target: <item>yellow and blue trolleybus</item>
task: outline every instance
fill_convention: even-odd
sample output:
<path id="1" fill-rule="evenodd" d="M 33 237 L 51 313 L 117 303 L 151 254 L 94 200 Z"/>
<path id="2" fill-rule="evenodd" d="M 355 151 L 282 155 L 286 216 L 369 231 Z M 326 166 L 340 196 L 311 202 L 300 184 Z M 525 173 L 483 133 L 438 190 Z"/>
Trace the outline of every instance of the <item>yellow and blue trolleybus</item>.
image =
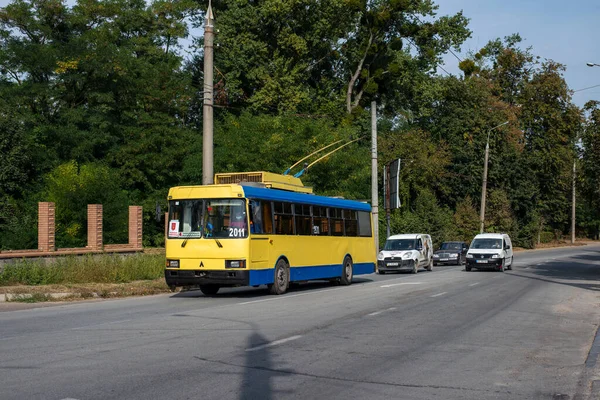
<path id="1" fill-rule="evenodd" d="M 229 174 L 216 174 L 214 185 L 171 187 L 168 196 L 169 206 L 166 245 L 166 262 L 165 275 L 166 283 L 173 289 L 177 287 L 199 287 L 204 294 L 213 295 L 222 287 L 267 285 L 272 294 L 284 294 L 291 282 L 326 279 L 349 286 L 354 275 L 374 273 L 376 253 L 373 235 L 371 209 L 369 203 L 315 195 L 298 178 L 262 172 Z"/>

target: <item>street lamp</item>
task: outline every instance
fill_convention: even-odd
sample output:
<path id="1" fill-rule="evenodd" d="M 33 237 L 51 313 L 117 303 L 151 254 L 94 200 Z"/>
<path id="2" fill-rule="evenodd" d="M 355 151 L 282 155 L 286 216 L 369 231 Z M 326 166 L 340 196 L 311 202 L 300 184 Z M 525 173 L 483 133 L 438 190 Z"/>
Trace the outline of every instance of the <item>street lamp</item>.
<path id="1" fill-rule="evenodd" d="M 600 67 L 600 64 L 588 62 L 585 64 L 590 67 L 594 67 L 595 66 Z"/>
<path id="2" fill-rule="evenodd" d="M 487 178 L 488 163 L 489 151 L 489 141 L 490 133 L 494 130 L 503 126 L 509 123 L 509 120 L 503 123 L 492 128 L 488 130 L 485 152 L 484 163 L 484 170 L 482 184 L 482 189 L 480 215 L 480 233 L 484 233 L 484 221 L 486 200 Z"/>

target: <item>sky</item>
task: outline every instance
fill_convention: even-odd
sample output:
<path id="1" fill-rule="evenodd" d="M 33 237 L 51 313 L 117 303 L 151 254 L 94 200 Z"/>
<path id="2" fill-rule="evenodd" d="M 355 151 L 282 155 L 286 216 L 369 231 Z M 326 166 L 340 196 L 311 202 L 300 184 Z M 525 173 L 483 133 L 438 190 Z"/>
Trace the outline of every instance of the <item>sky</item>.
<path id="1" fill-rule="evenodd" d="M 462 10 L 465 16 L 470 19 L 469 27 L 473 33 L 471 38 L 466 41 L 457 55 L 464 59 L 470 51 L 476 52 L 490 40 L 507 36 L 518 32 L 525 41 L 521 44 L 525 47 L 531 46 L 533 54 L 564 64 L 567 68 L 564 75 L 570 89 L 577 90 L 600 84 L 600 67 L 587 67 L 586 62 L 600 63 L 600 0 L 434 0 L 439 6 L 438 15 L 450 15 Z M 572 101 L 579 106 L 583 106 L 588 100 L 600 100 L 600 85 L 599 87 L 575 92 Z M 444 69 L 452 74 L 459 75 L 458 61 L 451 53 L 444 57 L 445 62 Z M 0 8 L 8 4 L 10 0 L 0 0 Z"/>
<path id="2" fill-rule="evenodd" d="M 464 15 L 470 19 L 469 27 L 473 36 L 463 44 L 460 53 L 455 53 L 461 58 L 466 57 L 470 51 L 475 52 L 485 45 L 488 41 L 518 32 L 523 39 L 522 47 L 532 47 L 532 53 L 544 59 L 551 59 L 566 66 L 565 78 L 570 89 L 577 90 L 600 84 L 600 67 L 587 67 L 587 62 L 600 64 L 600 0 L 572 0 L 568 1 L 548 0 L 436 0 L 439 6 L 438 15 L 451 15 L 462 10 Z M 600 86 L 593 89 L 578 91 L 573 94 L 573 102 L 581 107 L 589 100 L 600 100 Z M 444 68 L 451 74 L 459 75 L 458 60 L 453 55 L 449 54 L 444 57 L 445 63 Z"/>

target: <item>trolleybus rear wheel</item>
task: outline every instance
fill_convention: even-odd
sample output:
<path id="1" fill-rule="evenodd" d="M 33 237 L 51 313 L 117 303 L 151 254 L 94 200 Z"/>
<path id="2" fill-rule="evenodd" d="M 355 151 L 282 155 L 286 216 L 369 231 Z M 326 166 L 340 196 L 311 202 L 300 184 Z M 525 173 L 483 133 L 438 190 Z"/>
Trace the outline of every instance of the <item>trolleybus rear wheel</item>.
<path id="1" fill-rule="evenodd" d="M 343 268 L 342 275 L 340 279 L 340 284 L 343 285 L 349 285 L 352 283 L 353 273 L 353 265 L 352 260 L 350 256 L 346 256 L 343 263 Z"/>

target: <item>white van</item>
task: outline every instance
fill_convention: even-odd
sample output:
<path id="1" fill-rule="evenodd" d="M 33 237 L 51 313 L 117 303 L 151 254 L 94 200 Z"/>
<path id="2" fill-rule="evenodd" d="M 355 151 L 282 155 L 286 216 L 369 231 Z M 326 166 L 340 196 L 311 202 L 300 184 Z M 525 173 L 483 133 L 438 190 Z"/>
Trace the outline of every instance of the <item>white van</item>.
<path id="1" fill-rule="evenodd" d="M 432 271 L 433 261 L 433 248 L 430 235 L 424 234 L 402 234 L 391 236 L 387 239 L 383 250 L 378 253 L 378 274 L 384 274 L 389 271 L 396 271 L 407 270 L 416 274 L 421 267 L 425 268 L 429 271 Z"/>
<path id="2" fill-rule="evenodd" d="M 475 236 L 466 255 L 466 271 L 471 271 L 472 268 L 483 269 L 492 269 L 504 272 L 505 269 L 511 270 L 513 263 L 513 250 L 511 240 L 508 234 L 492 233 L 479 234 Z"/>

